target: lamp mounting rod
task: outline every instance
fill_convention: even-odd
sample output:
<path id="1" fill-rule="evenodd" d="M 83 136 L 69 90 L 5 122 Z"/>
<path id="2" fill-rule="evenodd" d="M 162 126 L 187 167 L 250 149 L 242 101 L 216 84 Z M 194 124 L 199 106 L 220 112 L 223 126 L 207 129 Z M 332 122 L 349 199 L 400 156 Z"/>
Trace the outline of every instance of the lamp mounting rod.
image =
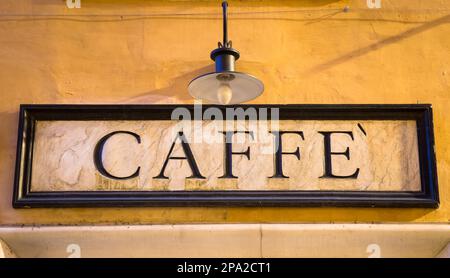
<path id="1" fill-rule="evenodd" d="M 231 42 L 228 41 L 228 36 L 227 19 L 227 13 L 228 3 L 227 1 L 223 1 L 222 3 L 223 13 L 223 47 L 227 47 L 227 48 L 231 47 Z"/>
<path id="2" fill-rule="evenodd" d="M 218 42 L 218 48 L 217 48 L 211 52 L 210 56 L 213 61 L 215 61 L 216 67 L 216 72 L 234 71 L 234 67 L 235 61 L 239 59 L 240 55 L 238 51 L 232 47 L 232 41 L 228 41 L 228 27 L 227 22 L 228 18 L 227 14 L 228 4 L 227 0 L 222 2 L 223 18 L 223 42 Z"/>

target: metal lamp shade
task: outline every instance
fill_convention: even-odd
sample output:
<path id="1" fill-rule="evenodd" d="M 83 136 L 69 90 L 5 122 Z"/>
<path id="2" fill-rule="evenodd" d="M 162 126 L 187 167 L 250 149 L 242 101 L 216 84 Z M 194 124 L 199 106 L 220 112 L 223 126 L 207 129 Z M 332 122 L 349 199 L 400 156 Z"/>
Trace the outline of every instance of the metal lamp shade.
<path id="1" fill-rule="evenodd" d="M 205 100 L 208 102 L 216 104 L 235 104 L 246 102 L 255 98 L 262 94 L 264 87 L 262 82 L 249 74 L 231 71 L 233 72 L 217 72 L 205 74 L 198 77 L 191 81 L 188 87 L 188 90 L 191 96 L 197 99 Z M 229 100 L 227 103 L 223 103 L 219 96 L 220 87 L 225 84 L 227 84 L 231 90 L 231 95 Z M 226 80 L 220 77 L 225 74 L 233 77 Z"/>

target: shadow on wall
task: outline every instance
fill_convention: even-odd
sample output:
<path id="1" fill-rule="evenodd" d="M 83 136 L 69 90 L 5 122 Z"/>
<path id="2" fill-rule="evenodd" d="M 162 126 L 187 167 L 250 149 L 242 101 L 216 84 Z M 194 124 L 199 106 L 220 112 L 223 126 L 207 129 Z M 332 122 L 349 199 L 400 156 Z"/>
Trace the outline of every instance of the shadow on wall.
<path id="1" fill-rule="evenodd" d="M 394 36 L 392 36 L 362 48 L 357 49 L 347 53 L 329 61 L 320 64 L 315 66 L 304 73 L 306 75 L 312 75 L 329 69 L 336 66 L 350 61 L 354 59 L 380 49 L 384 47 L 401 41 L 441 25 L 450 23 L 450 15 L 446 15 L 439 18 L 422 24 L 416 27 L 414 27 Z M 180 101 L 184 102 L 192 100 L 187 91 L 187 86 L 192 79 L 203 74 L 214 71 L 214 66 L 211 61 L 211 64 L 187 73 L 173 79 L 170 86 L 160 89 L 144 93 L 127 100 L 121 101 L 123 103 L 135 104 L 144 103 L 159 103 L 163 102 L 168 103 L 175 103 Z"/>
<path id="2" fill-rule="evenodd" d="M 14 165 L 16 157 L 16 145 L 17 140 L 19 116 L 19 111 L 15 112 L 0 112 L 0 122 L 2 123 L 2 127 L 0 131 L 0 178 L 1 181 L 0 186 L 0 192 L 3 197 L 0 201 L 0 210 L 10 206 L 10 202 L 12 195 L 13 189 L 12 185 L 14 176 Z"/>
<path id="3" fill-rule="evenodd" d="M 5 153 L 15 158 L 15 148 L 11 151 L 11 146 L 16 144 L 17 139 L 16 134 L 17 134 L 19 117 L 19 112 L 13 111 L 15 112 L 0 112 L 0 122 L 2 123 L 2 127 L 0 131 L 0 155 L 4 160 L 5 156 L 4 157 Z"/>
<path id="4" fill-rule="evenodd" d="M 450 23 L 450 14 L 439 18 L 422 24 L 416 27 L 407 30 L 399 34 L 387 38 L 362 48 L 354 50 L 341 56 L 329 61 L 316 66 L 304 74 L 312 74 L 320 72 L 349 61 L 369 53 L 380 49 L 384 47 L 401 41 L 408 38 L 426 31 L 433 28 L 441 25 Z"/>
<path id="5" fill-rule="evenodd" d="M 172 79 L 169 86 L 151 91 L 138 95 L 134 96 L 131 98 L 119 101 L 119 103 L 128 104 L 143 104 L 166 103 L 175 103 L 192 101 L 193 99 L 189 94 L 187 88 L 190 81 L 196 77 L 203 74 L 215 71 L 214 65 L 212 61 L 211 61 L 210 65 L 191 71 L 179 76 Z"/>

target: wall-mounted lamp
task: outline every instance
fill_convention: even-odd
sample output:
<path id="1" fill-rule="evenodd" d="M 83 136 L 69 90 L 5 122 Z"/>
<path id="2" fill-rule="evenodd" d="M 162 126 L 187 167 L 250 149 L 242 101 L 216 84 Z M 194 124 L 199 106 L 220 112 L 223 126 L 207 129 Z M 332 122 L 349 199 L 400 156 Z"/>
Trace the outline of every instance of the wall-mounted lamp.
<path id="1" fill-rule="evenodd" d="M 227 1 L 222 1 L 223 15 L 223 43 L 218 43 L 218 48 L 212 51 L 210 55 L 211 59 L 215 61 L 215 72 L 205 74 L 197 77 L 189 83 L 188 88 L 190 95 L 197 99 L 205 100 L 212 103 L 227 104 L 235 104 L 245 102 L 253 99 L 261 95 L 264 89 L 263 83 L 256 78 L 248 74 L 235 71 L 235 61 L 239 59 L 240 55 L 238 51 L 232 47 L 232 42 L 228 41 L 227 26 L 227 9 L 228 5 Z"/>

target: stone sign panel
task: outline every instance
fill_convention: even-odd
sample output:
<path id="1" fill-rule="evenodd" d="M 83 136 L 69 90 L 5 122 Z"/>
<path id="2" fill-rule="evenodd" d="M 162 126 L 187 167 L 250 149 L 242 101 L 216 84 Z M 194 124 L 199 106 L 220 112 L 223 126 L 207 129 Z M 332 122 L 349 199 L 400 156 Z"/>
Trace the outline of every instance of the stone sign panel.
<path id="1" fill-rule="evenodd" d="M 193 205 L 278 206 L 368 206 L 437 207 L 438 199 L 431 114 L 431 107 L 424 105 L 358 105 L 216 106 L 183 106 L 59 105 L 55 106 L 23 105 L 21 115 L 14 201 L 15 207 L 76 206 L 166 206 Z"/>

